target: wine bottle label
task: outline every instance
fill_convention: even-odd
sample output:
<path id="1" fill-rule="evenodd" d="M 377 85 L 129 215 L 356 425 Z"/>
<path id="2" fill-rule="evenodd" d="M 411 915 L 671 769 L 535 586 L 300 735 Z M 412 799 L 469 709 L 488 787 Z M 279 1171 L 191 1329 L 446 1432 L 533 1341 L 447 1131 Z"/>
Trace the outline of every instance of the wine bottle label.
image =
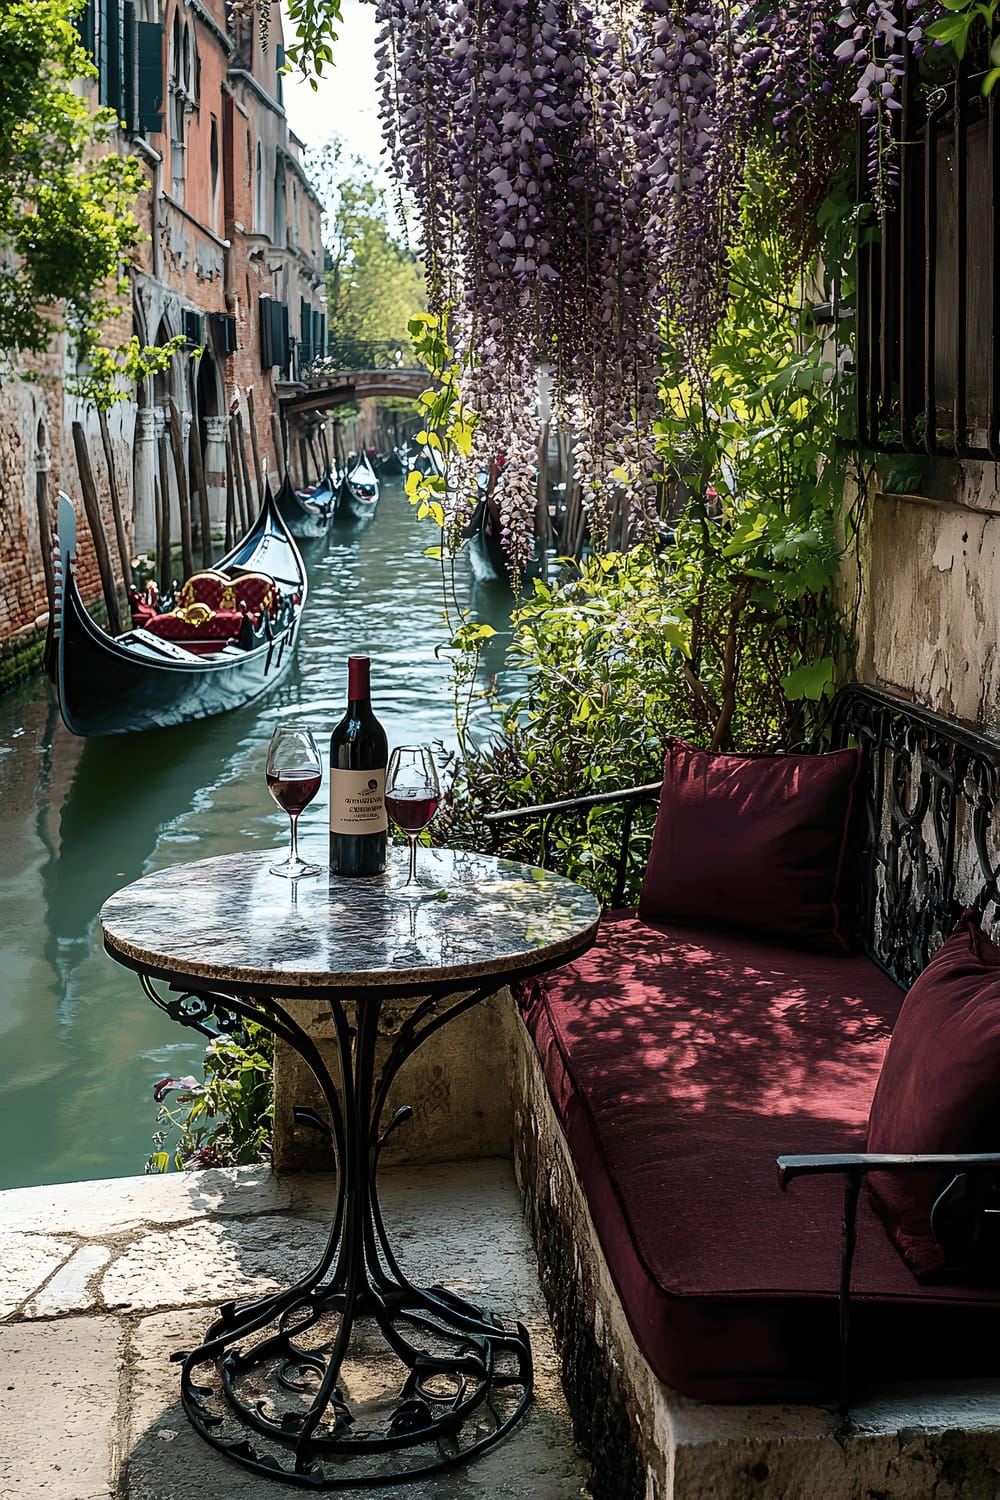
<path id="1" fill-rule="evenodd" d="M 330 833 L 361 835 L 387 831 L 388 823 L 384 799 L 386 768 L 354 771 L 333 768 L 330 774 Z"/>

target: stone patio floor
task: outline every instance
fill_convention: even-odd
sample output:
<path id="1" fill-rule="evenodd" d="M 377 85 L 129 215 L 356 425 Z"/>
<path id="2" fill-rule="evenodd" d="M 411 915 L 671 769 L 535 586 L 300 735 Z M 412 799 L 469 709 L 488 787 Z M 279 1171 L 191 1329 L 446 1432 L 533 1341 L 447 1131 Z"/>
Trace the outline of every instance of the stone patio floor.
<path id="1" fill-rule="evenodd" d="M 320 1176 L 275 1177 L 257 1167 L 10 1190 L 0 1194 L 0 1498 L 11 1500 L 275 1500 L 308 1492 L 249 1472 L 217 1453 L 191 1429 L 179 1401 L 179 1368 L 168 1360 L 173 1349 L 190 1348 L 220 1302 L 270 1290 L 314 1264 L 325 1236 L 330 1183 Z M 587 1463 L 574 1445 L 531 1248 L 509 1162 L 488 1160 L 426 1168 L 399 1168 L 380 1174 L 382 1202 L 402 1264 L 417 1284 L 441 1281 L 529 1327 L 535 1359 L 535 1399 L 523 1421 L 495 1448 L 445 1474 L 371 1492 L 387 1500 L 564 1500 L 587 1495 Z"/>

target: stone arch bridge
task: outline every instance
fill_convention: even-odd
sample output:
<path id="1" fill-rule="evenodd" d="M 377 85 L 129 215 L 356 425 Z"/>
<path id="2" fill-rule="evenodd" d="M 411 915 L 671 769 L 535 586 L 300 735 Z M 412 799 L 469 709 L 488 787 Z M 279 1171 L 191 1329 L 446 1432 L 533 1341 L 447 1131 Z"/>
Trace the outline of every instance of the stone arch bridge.
<path id="1" fill-rule="evenodd" d="M 284 417 L 301 420 L 351 401 L 360 402 L 366 398 L 382 400 L 394 397 L 414 400 L 434 382 L 426 370 L 413 364 L 411 352 L 406 345 L 395 341 L 332 338 L 327 356 L 308 365 L 291 388 L 287 387 L 281 398 L 281 409 Z"/>

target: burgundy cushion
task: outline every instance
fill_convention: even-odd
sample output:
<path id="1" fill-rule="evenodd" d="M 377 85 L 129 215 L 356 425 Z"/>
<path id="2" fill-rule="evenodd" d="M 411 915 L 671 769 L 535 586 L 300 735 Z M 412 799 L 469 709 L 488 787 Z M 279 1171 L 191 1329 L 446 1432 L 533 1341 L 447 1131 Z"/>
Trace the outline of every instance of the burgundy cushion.
<path id="1" fill-rule="evenodd" d="M 869 1151 L 909 1153 L 1000 1151 L 1000 949 L 986 937 L 968 912 L 911 987 L 896 1023 L 872 1103 L 868 1135 Z M 869 1193 L 896 1246 L 919 1280 L 940 1275 L 946 1261 L 930 1227 L 930 1208 L 944 1181 L 938 1174 L 909 1175 L 872 1174 L 869 1179 Z"/>
<path id="2" fill-rule="evenodd" d="M 740 927 L 802 945 L 847 951 L 838 897 L 853 790 L 861 764 L 858 750 L 849 749 L 825 755 L 747 755 L 711 753 L 672 738 L 666 742 L 664 781 L 651 852 L 638 907 L 644 918 Z"/>
<path id="3" fill-rule="evenodd" d="M 812 954 L 708 929 L 699 932 L 644 922 L 633 911 L 606 914 L 597 943 L 585 956 L 524 988 L 525 1013 L 609 1269 L 639 1346 L 658 1377 L 687 1395 L 707 1400 L 814 1399 L 836 1391 L 837 1313 L 842 1185 L 839 1178 L 810 1178 L 779 1192 L 774 1158 L 781 1153 L 860 1150 L 872 1093 L 902 996 L 897 986 L 867 958 Z M 1000 1300 L 968 1287 L 919 1288 L 862 1196 L 854 1282 L 857 1298 L 852 1325 L 855 1367 L 873 1379 L 988 1373 L 992 1340 L 1000 1331 Z"/>
<path id="4" fill-rule="evenodd" d="M 184 612 L 180 611 L 156 616 L 144 623 L 145 627 L 153 634 L 166 639 L 182 640 L 221 641 L 235 639 L 238 635 L 245 616 L 240 610 L 226 609 L 213 612 L 203 619 L 186 620 Z"/>

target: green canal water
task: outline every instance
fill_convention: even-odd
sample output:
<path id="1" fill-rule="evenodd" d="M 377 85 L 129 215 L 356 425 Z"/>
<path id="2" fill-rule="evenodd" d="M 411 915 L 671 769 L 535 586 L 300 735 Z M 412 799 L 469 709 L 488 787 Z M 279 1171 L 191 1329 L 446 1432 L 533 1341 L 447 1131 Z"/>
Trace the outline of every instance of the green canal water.
<path id="1" fill-rule="evenodd" d="M 0 698 L 0 1188 L 142 1173 L 155 1124 L 152 1084 L 163 1075 L 199 1074 L 203 1043 L 160 1014 L 142 995 L 136 978 L 105 956 L 96 915 L 109 893 L 162 866 L 243 849 L 269 849 L 286 843 L 288 823 L 266 792 L 263 765 L 272 728 L 283 718 L 297 717 L 313 725 L 322 743 L 344 710 L 347 654 L 368 652 L 373 660 L 373 702 L 391 743 L 455 739 L 448 664 L 434 655 L 442 637 L 439 565 L 421 554 L 436 538 L 408 505 L 400 481 L 386 484 L 377 513 L 370 522 L 336 528 L 322 541 L 302 544 L 310 576 L 310 596 L 295 663 L 283 681 L 262 703 L 200 723 L 142 735 L 78 740 L 64 729 L 47 682 L 36 678 Z M 474 585 L 463 560 L 459 585 L 476 615 L 499 629 L 482 664 L 483 675 L 501 673 L 511 597 L 502 588 Z M 303 835 L 326 825 L 326 786 L 301 819 Z"/>

